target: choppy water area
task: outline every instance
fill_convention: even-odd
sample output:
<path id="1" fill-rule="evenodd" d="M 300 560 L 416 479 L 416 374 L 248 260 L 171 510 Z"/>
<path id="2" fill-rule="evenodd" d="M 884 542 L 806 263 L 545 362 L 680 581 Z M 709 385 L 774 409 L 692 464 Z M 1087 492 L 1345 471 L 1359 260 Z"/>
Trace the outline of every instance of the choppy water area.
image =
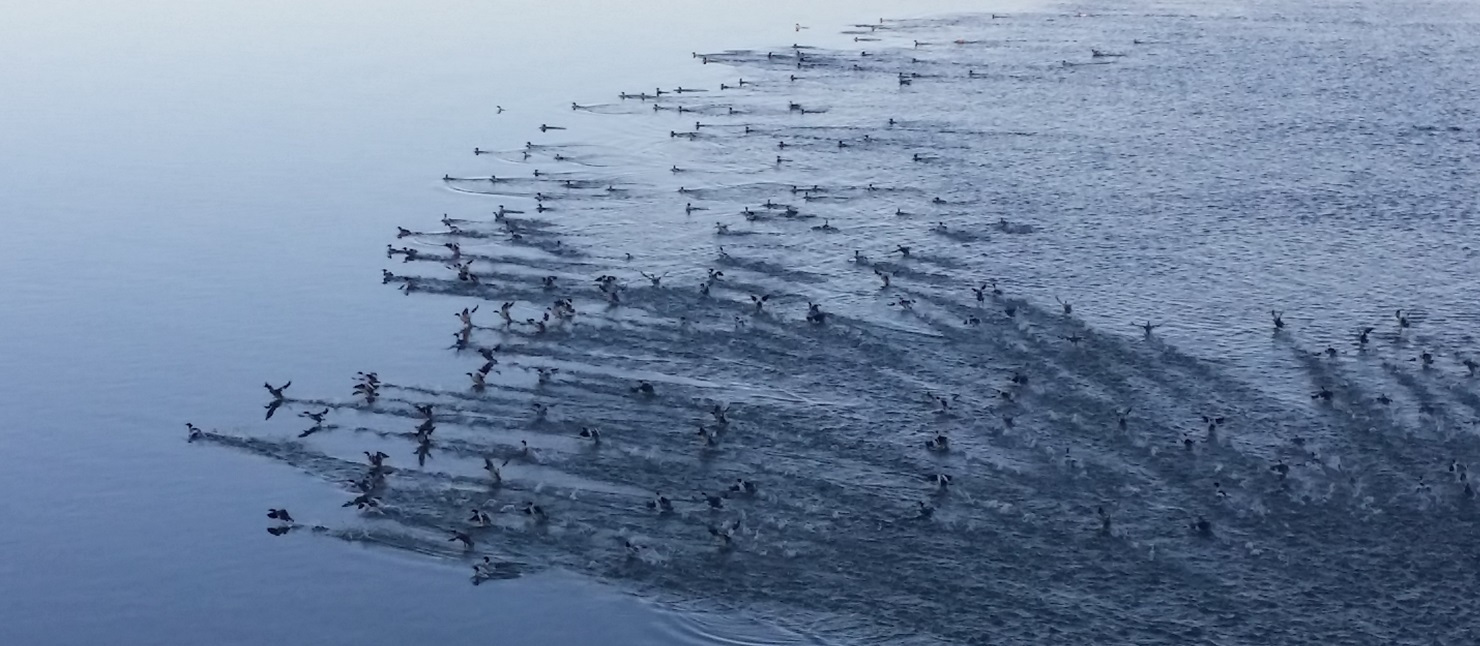
<path id="1" fill-rule="evenodd" d="M 630 97 L 572 95 L 520 129 L 483 135 L 445 175 L 446 207 L 389 231 L 383 290 L 435 323 L 414 331 L 438 348 L 402 365 L 364 365 L 289 387 L 268 421 L 191 417 L 209 430 L 199 440 L 269 458 L 325 480 L 339 495 L 300 495 L 284 543 L 314 534 L 428 556 L 466 571 L 486 555 L 494 565 L 477 595 L 552 569 L 577 572 L 680 609 L 742 609 L 796 634 L 831 641 L 1036 643 L 1069 639 L 1159 643 L 1460 643 L 1473 628 L 1475 396 L 1468 366 L 1476 309 L 1464 279 L 1473 274 L 1474 92 L 1464 77 L 1476 48 L 1474 10 L 1462 4 L 1196 4 L 1077 5 L 1045 11 L 875 22 L 797 33 L 797 44 L 693 53 L 696 74 L 629 88 Z M 354 369 L 378 373 L 374 399 L 349 394 Z M 363 452 L 385 451 L 384 467 L 368 466 Z"/>

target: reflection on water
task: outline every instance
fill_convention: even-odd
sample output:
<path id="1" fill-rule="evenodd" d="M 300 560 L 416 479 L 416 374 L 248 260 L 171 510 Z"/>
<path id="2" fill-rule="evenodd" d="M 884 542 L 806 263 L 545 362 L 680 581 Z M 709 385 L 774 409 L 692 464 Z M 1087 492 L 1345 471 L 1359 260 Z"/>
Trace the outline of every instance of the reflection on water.
<path id="1" fill-rule="evenodd" d="M 133 262 L 179 298 L 107 299 L 114 321 L 165 317 L 136 343 L 169 343 L 203 307 L 246 316 L 253 348 L 226 337 L 179 365 L 142 350 L 113 371 L 222 373 L 143 421 L 176 442 L 181 418 L 208 426 L 200 441 L 270 458 L 344 490 L 338 497 L 208 451 L 149 448 L 169 478 L 126 473 L 133 495 L 179 491 L 167 528 L 212 519 L 235 530 L 190 548 L 193 581 L 215 581 L 210 562 L 343 554 L 314 534 L 435 557 L 398 565 L 383 591 L 421 576 L 447 586 L 446 605 L 474 608 L 486 589 L 534 612 L 562 612 L 541 586 L 607 593 L 543 571 L 578 571 L 663 602 L 667 618 L 632 640 L 773 642 L 797 639 L 702 613 L 738 607 L 799 635 L 852 639 L 1040 642 L 1044 631 L 1081 638 L 1112 633 L 1129 642 L 1394 641 L 1451 639 L 1467 629 L 1473 489 L 1468 478 L 1480 403 L 1470 379 L 1475 307 L 1460 286 L 1472 271 L 1473 89 L 1461 79 L 1476 42 L 1473 10 L 1457 5 L 1123 5 L 821 25 L 774 34 L 693 44 L 694 55 L 638 46 L 670 71 L 591 93 L 572 81 L 543 108 L 488 93 L 476 118 L 413 128 L 461 155 L 412 154 L 394 168 L 420 180 L 442 174 L 440 195 L 418 195 L 390 220 L 350 212 L 214 224 L 305 257 L 366 258 L 392 233 L 379 286 L 364 265 L 309 262 L 263 273 L 260 257 L 206 263 L 244 272 L 223 283 L 198 270 L 199 242 L 188 217 L 158 233 L 177 250 Z M 136 411 L 160 389 L 131 383 L 80 396 L 81 409 Z M 262 381 L 294 381 L 264 421 L 242 411 Z M 67 276 L 78 291 L 25 290 L 23 303 L 74 302 L 99 283 Z M 291 507 L 297 528 L 275 542 L 261 531 L 267 506 Z M 474 594 L 455 585 L 487 556 L 494 580 Z M 336 179 L 357 204 L 388 189 Z M 367 369 L 379 375 L 371 398 L 349 376 Z M 324 586 L 322 568 L 292 577 L 294 586 Z M 117 227 L 128 241 L 142 232 L 90 218 L 92 235 Z M 614 603 L 602 620 L 622 625 L 635 608 Z M 73 331 L 74 348 L 117 343 Z M 302 155 L 342 164 L 345 147 Z M 59 569 L 19 565 L 22 581 Z M 40 381 L 53 385 L 76 374 L 60 367 Z M 1363 607 L 1362 629 L 1336 608 Z M 525 626 L 531 640 L 568 640 Z M 73 470 L 117 468 L 85 458 Z M 337 567 L 365 569 L 354 551 Z M 225 488 L 208 469 L 234 470 Z"/>

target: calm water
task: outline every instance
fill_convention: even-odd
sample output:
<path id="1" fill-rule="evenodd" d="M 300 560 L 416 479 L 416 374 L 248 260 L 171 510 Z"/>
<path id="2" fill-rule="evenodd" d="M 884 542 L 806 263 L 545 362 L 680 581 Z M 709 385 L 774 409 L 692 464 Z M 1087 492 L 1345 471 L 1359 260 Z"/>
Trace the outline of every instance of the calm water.
<path id="1" fill-rule="evenodd" d="M 0 633 L 6 643 L 261 641 L 655 643 L 855 641 L 1232 643 L 1460 643 L 1473 630 L 1476 522 L 1460 476 L 1476 457 L 1480 400 L 1460 361 L 1473 356 L 1477 92 L 1470 80 L 1480 29 L 1468 3 L 1125 3 L 984 7 L 944 2 L 807 7 L 565 4 L 558 8 L 471 5 L 433 14 L 350 5 L 290 6 L 5 9 L 1 76 L 6 218 L 1 386 L 0 483 L 5 485 Z M 445 540 L 475 505 L 495 513 L 476 546 L 522 576 L 469 587 L 467 555 Z M 363 516 L 341 507 L 369 449 L 392 454 L 384 512 Z M 469 345 L 503 348 L 487 392 L 468 390 L 479 356 L 449 349 L 458 309 L 480 303 Z M 521 321 L 564 296 L 580 311 L 573 326 L 501 325 L 500 301 Z M 437 406 L 436 450 L 416 469 L 413 403 Z M 373 408 L 350 399 L 351 377 L 374 369 L 388 384 Z M 264 533 L 266 507 L 287 506 L 306 527 L 281 538 Z M 739 477 L 761 485 L 711 511 L 694 491 L 720 492 Z M 291 381 L 290 402 L 265 421 L 261 383 Z M 328 407 L 333 428 L 297 442 L 301 411 Z M 452 239 L 484 283 L 472 287 L 443 265 Z M 616 95 L 682 85 L 709 90 L 646 102 Z M 624 304 L 609 308 L 590 280 L 616 274 Z M 420 277 L 407 297 L 377 279 L 381 268 Z M 504 488 L 492 489 L 478 465 L 509 458 Z M 185 420 L 215 430 L 207 442 L 184 443 Z M 678 501 L 672 515 L 646 509 L 655 489 Z M 427 263 L 385 257 L 385 244 L 415 248 Z M 516 508 L 535 500 L 552 516 L 533 524 Z M 809 300 L 831 314 L 822 327 L 803 322 Z M 706 413 L 714 401 L 732 405 L 727 430 Z M 725 271 L 706 299 L 697 290 L 709 267 Z M 949 454 L 922 448 L 938 432 L 952 438 Z M 500 203 L 526 212 L 500 224 L 490 214 Z M 1366 351 L 1353 344 L 1356 328 L 1377 326 Z M 1212 519 L 1211 538 L 1187 531 L 1196 516 Z M 933 474 L 953 475 L 950 494 L 932 493 Z M 629 392 L 638 378 L 658 384 L 652 399 Z M 1285 311 L 1286 330 L 1272 336 L 1269 309 Z M 1114 530 L 1102 537 L 1095 507 L 1108 508 Z M 598 447 L 575 435 L 585 425 L 604 432 Z M 560 367 L 549 384 L 520 368 Z M 939 412 L 924 392 L 960 396 Z M 1163 322 L 1149 342 L 1130 323 Z M 1413 312 L 1400 336 L 1392 310 Z M 972 296 L 990 278 L 1004 293 Z M 1209 434 L 1200 416 L 1228 418 Z"/>

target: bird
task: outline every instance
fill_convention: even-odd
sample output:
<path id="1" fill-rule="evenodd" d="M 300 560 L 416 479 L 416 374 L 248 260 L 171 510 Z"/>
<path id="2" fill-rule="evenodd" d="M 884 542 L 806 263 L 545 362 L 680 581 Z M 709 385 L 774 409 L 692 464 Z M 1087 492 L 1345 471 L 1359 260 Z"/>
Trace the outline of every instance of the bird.
<path id="1" fill-rule="evenodd" d="M 273 508 L 268 511 L 267 516 L 268 518 L 277 520 L 286 523 L 293 523 L 294 520 L 286 509 Z"/>
<path id="2" fill-rule="evenodd" d="M 674 510 L 671 500 L 660 492 L 655 492 L 655 498 L 647 503 L 648 508 L 656 510 L 662 513 L 670 513 Z"/>
<path id="3" fill-rule="evenodd" d="M 932 518 L 936 508 L 922 501 L 916 503 L 918 506 L 916 518 L 918 520 L 928 520 Z"/>
<path id="4" fill-rule="evenodd" d="M 548 516 L 543 508 L 531 502 L 526 502 L 521 511 L 537 522 L 544 522 L 548 520 Z"/>
<path id="5" fill-rule="evenodd" d="M 488 472 L 492 479 L 494 484 L 501 484 L 503 480 L 501 466 L 507 466 L 510 460 L 506 459 L 501 465 L 495 465 L 490 457 L 484 457 L 484 470 Z"/>
<path id="6" fill-rule="evenodd" d="M 474 548 L 474 541 L 468 534 L 457 530 L 451 530 L 452 537 L 446 540 L 449 542 L 463 542 L 465 549 L 470 550 Z"/>
<path id="7" fill-rule="evenodd" d="M 367 492 L 360 495 L 350 501 L 343 504 L 342 507 L 349 507 L 354 506 L 361 510 L 373 509 L 380 507 L 380 500 Z"/>
<path id="8" fill-rule="evenodd" d="M 274 387 L 269 383 L 264 383 L 264 386 L 272 396 L 274 400 L 281 400 L 285 399 L 285 395 L 284 391 L 293 383 L 289 381 L 278 387 Z"/>
<path id="9" fill-rule="evenodd" d="M 491 523 L 491 519 L 487 513 L 477 508 L 472 508 L 470 514 L 469 522 L 475 526 L 480 527 L 488 527 Z"/>

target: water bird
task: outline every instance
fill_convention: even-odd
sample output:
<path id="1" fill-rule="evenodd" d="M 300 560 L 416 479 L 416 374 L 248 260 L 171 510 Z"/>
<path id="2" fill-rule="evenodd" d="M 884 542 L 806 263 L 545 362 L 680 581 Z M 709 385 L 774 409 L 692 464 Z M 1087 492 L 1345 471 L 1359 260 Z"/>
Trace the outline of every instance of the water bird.
<path id="1" fill-rule="evenodd" d="M 1063 300 L 1057 296 L 1055 296 L 1055 299 L 1061 306 L 1062 311 L 1065 316 L 1070 316 L 1073 312 L 1073 308 L 1071 304 Z"/>
<path id="2" fill-rule="evenodd" d="M 752 294 L 750 298 L 753 304 L 756 313 L 762 313 L 764 304 L 772 297 L 768 294 L 759 296 Z"/>
<path id="3" fill-rule="evenodd" d="M 194 423 L 186 423 L 188 434 L 187 442 L 192 442 L 203 437 L 204 436 L 204 432 L 193 424 Z"/>
<path id="4" fill-rule="evenodd" d="M 641 380 L 636 386 L 632 387 L 631 391 L 646 397 L 651 397 L 655 395 L 655 388 L 651 383 L 645 380 Z"/>
<path id="5" fill-rule="evenodd" d="M 479 372 L 468 372 L 467 374 L 470 378 L 472 382 L 472 388 L 474 391 L 481 392 L 486 389 L 485 373 Z"/>
<path id="6" fill-rule="evenodd" d="M 269 383 L 264 383 L 264 388 L 268 390 L 274 400 L 280 401 L 285 399 L 285 390 L 293 383 L 290 381 L 279 387 L 274 387 Z"/>
<path id="7" fill-rule="evenodd" d="M 1311 400 L 1320 399 L 1329 402 L 1333 399 L 1334 393 L 1323 385 L 1319 390 L 1311 395 Z"/>
<path id="8" fill-rule="evenodd" d="M 949 452 L 949 438 L 943 434 L 939 433 L 933 438 L 925 441 L 925 447 L 932 452 Z"/>
<path id="9" fill-rule="evenodd" d="M 381 503 L 379 499 L 369 493 L 364 493 L 343 504 L 342 507 L 349 507 L 353 506 L 362 511 L 380 507 Z"/>
<path id="10" fill-rule="evenodd" d="M 707 210 L 707 207 L 698 207 L 691 204 L 693 203 L 686 203 L 685 208 L 686 214 L 690 214 L 695 211 L 702 210 Z"/>
<path id="11" fill-rule="evenodd" d="M 285 523 L 291 523 L 295 522 L 287 510 L 283 509 L 271 508 L 267 513 L 267 517 Z"/>
<path id="12" fill-rule="evenodd" d="M 1477 363 L 1474 359 L 1466 358 L 1461 361 L 1462 365 L 1468 370 L 1469 376 L 1473 377 L 1477 375 L 1477 372 L 1480 372 L 1480 363 Z"/>
<path id="13" fill-rule="evenodd" d="M 928 520 L 932 518 L 936 508 L 923 501 L 917 502 L 918 507 L 915 519 L 918 520 Z"/>
<path id="14" fill-rule="evenodd" d="M 673 505 L 671 500 L 660 492 L 655 492 L 654 499 L 646 503 L 648 508 L 664 513 L 670 513 L 674 511 Z"/>
<path id="15" fill-rule="evenodd" d="M 1282 311 L 1270 310 L 1270 314 L 1272 318 L 1274 327 L 1277 331 L 1281 330 L 1286 326 L 1282 318 Z"/>
<path id="16" fill-rule="evenodd" d="M 1409 316 L 1405 314 L 1403 310 L 1400 309 L 1395 311 L 1395 316 L 1400 332 L 1410 327 L 1410 321 Z"/>
<path id="17" fill-rule="evenodd" d="M 1085 338 L 1076 333 L 1066 336 L 1062 336 L 1061 338 L 1070 342 L 1077 347 L 1079 344 L 1085 340 Z"/>
<path id="18" fill-rule="evenodd" d="M 661 287 L 661 281 L 669 274 L 666 272 L 660 275 L 656 275 L 645 272 L 639 272 L 644 278 L 648 279 L 654 288 Z"/>
<path id="19" fill-rule="evenodd" d="M 808 311 L 806 317 L 806 322 L 814 324 L 825 324 L 827 313 L 822 311 L 819 304 L 808 302 Z"/>
<path id="20" fill-rule="evenodd" d="M 697 492 L 710 509 L 717 510 L 723 509 L 723 496 L 710 494 L 709 494 L 701 490 Z"/>
<path id="21" fill-rule="evenodd" d="M 452 537 L 446 540 L 449 542 L 463 542 L 465 549 L 470 550 L 474 548 L 474 541 L 469 535 L 461 531 L 455 530 L 451 530 Z"/>
<path id="22" fill-rule="evenodd" d="M 594 443 L 600 444 L 601 435 L 598 430 L 583 426 L 579 433 L 580 437 L 589 439 Z"/>
<path id="23" fill-rule="evenodd" d="M 952 482 L 951 476 L 946 474 L 939 473 L 926 477 L 935 487 L 938 493 L 946 493 Z"/>
<path id="24" fill-rule="evenodd" d="M 530 501 L 526 501 L 521 511 L 538 523 L 542 523 L 548 521 L 548 515 L 542 507 Z"/>
<path id="25" fill-rule="evenodd" d="M 567 128 L 563 127 L 546 125 L 547 124 L 542 124 L 538 129 L 542 132 L 546 132 L 550 130 L 564 130 Z"/>
<path id="26" fill-rule="evenodd" d="M 1289 467 L 1280 459 L 1276 464 L 1269 467 L 1270 471 L 1278 475 L 1279 479 L 1284 480 L 1287 476 L 1289 472 Z"/>
<path id="27" fill-rule="evenodd" d="M 742 478 L 737 478 L 736 482 L 730 486 L 729 491 L 737 493 L 742 493 L 748 495 L 753 495 L 757 493 L 758 489 L 757 485 L 753 482 Z"/>
<path id="28" fill-rule="evenodd" d="M 723 546 L 727 547 L 732 545 L 734 533 L 740 527 L 740 520 L 736 520 L 726 526 L 716 526 L 712 525 L 708 527 L 709 534 L 714 537 L 720 540 Z"/>
<path id="29" fill-rule="evenodd" d="M 507 466 L 511 459 L 506 459 L 499 465 L 494 464 L 493 460 L 487 456 L 482 459 L 484 463 L 483 468 L 490 476 L 494 484 L 500 484 L 503 482 L 502 471 L 502 467 Z"/>
<path id="30" fill-rule="evenodd" d="M 1149 320 L 1144 324 L 1134 324 L 1138 327 L 1142 327 L 1146 338 L 1150 338 L 1155 329 L 1161 326 L 1161 324 L 1153 324 Z"/>
<path id="31" fill-rule="evenodd" d="M 696 434 L 702 438 L 705 446 L 711 448 L 718 445 L 718 435 L 703 425 L 699 425 Z"/>
<path id="32" fill-rule="evenodd" d="M 1128 421 L 1128 417 L 1132 410 L 1132 407 L 1125 407 L 1127 408 L 1117 410 L 1116 412 L 1118 420 L 1118 426 L 1121 431 L 1127 430 Z"/>
<path id="33" fill-rule="evenodd" d="M 472 508 L 468 522 L 476 527 L 486 527 L 491 525 L 491 519 L 489 515 L 477 508 Z"/>
<path id="34" fill-rule="evenodd" d="M 531 402 L 530 407 L 535 413 L 535 420 L 545 420 L 549 411 L 554 405 L 541 402 Z M 526 453 L 527 451 L 527 444 L 526 446 Z"/>
<path id="35" fill-rule="evenodd" d="M 825 218 L 823 224 L 810 227 L 814 230 L 828 232 L 835 232 L 839 229 L 830 224 L 830 220 Z"/>
<path id="36" fill-rule="evenodd" d="M 894 301 L 890 302 L 888 306 L 896 306 L 906 311 L 912 311 L 913 305 L 917 302 L 913 299 L 903 297 L 899 297 Z"/>

